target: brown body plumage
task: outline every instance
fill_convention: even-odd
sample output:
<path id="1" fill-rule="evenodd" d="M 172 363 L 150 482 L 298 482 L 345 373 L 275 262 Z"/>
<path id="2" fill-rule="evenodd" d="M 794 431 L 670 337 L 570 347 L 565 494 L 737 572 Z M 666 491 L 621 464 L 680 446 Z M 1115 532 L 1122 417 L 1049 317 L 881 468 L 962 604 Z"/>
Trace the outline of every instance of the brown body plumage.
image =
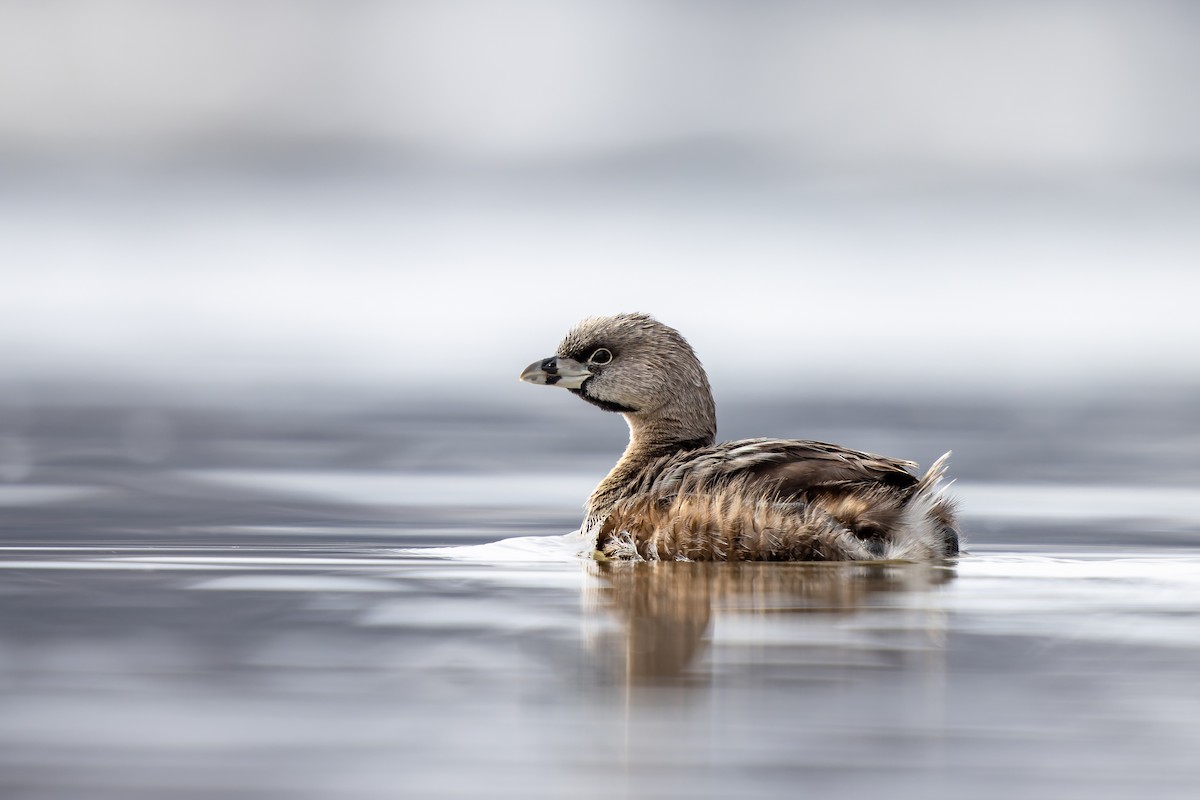
<path id="1" fill-rule="evenodd" d="M 586 319 L 566 335 L 555 356 L 530 365 L 520 376 L 528 382 L 563 386 L 594 405 L 624 414 L 631 430 L 630 442 L 621 459 L 588 499 L 583 531 L 596 538 L 596 551 L 604 557 L 655 560 L 839 560 L 930 559 L 958 553 L 958 538 L 952 503 L 937 491 L 947 456 L 943 456 L 919 479 L 910 471 L 916 464 L 818 442 L 774 439 L 755 439 L 715 444 L 715 410 L 707 378 L 692 349 L 677 331 L 641 313 Z"/>

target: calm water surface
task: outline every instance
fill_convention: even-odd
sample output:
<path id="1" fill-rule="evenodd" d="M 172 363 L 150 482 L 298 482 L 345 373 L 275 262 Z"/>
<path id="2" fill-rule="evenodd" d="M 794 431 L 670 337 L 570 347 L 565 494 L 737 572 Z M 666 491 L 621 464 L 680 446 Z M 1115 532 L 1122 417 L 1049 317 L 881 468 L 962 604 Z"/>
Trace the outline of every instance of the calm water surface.
<path id="1" fill-rule="evenodd" d="M 581 501 L 623 445 L 620 424 L 584 409 L 548 419 L 520 412 L 190 408 L 166 403 L 59 403 L 27 408 L 0 439 L 0 792 L 4 798 L 761 797 L 791 796 L 1193 798 L 1200 782 L 1200 498 L 1194 406 L 1187 399 L 1029 407 L 947 403 L 894 408 L 840 403 L 735 410 L 722 423 L 725 437 L 765 433 L 820 438 L 926 461 L 952 446 L 970 553 L 947 565 L 599 564 L 580 557 L 574 529 Z"/>

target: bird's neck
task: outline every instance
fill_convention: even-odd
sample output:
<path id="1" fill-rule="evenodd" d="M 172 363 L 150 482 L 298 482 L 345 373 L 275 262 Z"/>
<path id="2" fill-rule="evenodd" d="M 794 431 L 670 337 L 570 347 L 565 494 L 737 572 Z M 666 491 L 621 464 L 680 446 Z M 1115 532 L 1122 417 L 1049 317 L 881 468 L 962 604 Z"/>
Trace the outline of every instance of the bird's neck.
<path id="1" fill-rule="evenodd" d="M 715 406 L 709 386 L 701 371 L 694 381 L 681 387 L 665 404 L 650 411 L 623 414 L 630 429 L 630 441 L 622 460 L 639 457 L 657 457 L 684 449 L 710 445 L 715 441 L 716 431 Z"/>
<path id="2" fill-rule="evenodd" d="M 630 429 L 630 441 L 620 461 L 653 459 L 681 451 L 710 445 L 715 442 L 716 428 L 715 419 L 706 415 L 698 415 L 694 412 L 686 412 L 681 414 L 657 415 L 648 418 L 638 414 L 624 414 Z"/>
<path id="3" fill-rule="evenodd" d="M 627 495 L 637 491 L 646 470 L 678 453 L 712 445 L 715 441 L 716 431 L 715 412 L 710 394 L 705 390 L 703 398 L 694 398 L 689 402 L 676 402 L 650 413 L 628 413 L 624 415 L 630 429 L 630 441 L 621 458 L 595 490 L 589 499 L 587 508 L 589 524 L 606 516 L 612 505 Z"/>

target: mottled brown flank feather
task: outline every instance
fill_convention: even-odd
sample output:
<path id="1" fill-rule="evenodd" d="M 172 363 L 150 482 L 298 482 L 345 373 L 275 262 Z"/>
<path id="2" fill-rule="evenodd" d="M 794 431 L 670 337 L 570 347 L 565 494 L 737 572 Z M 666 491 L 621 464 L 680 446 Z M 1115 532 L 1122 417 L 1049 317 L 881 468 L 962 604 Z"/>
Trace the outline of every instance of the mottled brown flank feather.
<path id="1" fill-rule="evenodd" d="M 813 441 L 754 438 L 715 445 L 715 412 L 707 379 L 692 349 L 678 332 L 641 313 L 585 319 L 559 345 L 558 357 L 582 362 L 600 346 L 612 351 L 611 363 L 587 364 L 591 376 L 576 392 L 600 407 L 622 405 L 632 434 L 626 452 L 589 498 L 583 530 L 595 536 L 598 554 L 615 559 L 722 561 L 828 561 L 898 559 L 927 560 L 959 552 L 954 507 L 938 490 L 948 454 L 940 459 L 918 480 L 915 463 Z"/>
<path id="2" fill-rule="evenodd" d="M 914 535 L 902 543 L 891 540 L 889 534 L 912 525 L 908 494 L 883 485 L 857 488 L 853 491 L 810 493 L 804 499 L 780 500 L 774 487 L 760 483 L 754 476 L 742 476 L 720 486 L 687 484 L 676 494 L 665 497 L 652 492 L 637 494 L 617 502 L 599 527 L 597 550 L 606 558 L 621 559 L 715 561 L 839 561 L 893 558 L 929 559 L 948 554 L 941 535 Z M 943 527 L 952 521 L 952 512 L 946 500 L 934 503 Z"/>
<path id="3" fill-rule="evenodd" d="M 734 561 L 849 560 L 849 553 L 858 553 L 861 558 L 870 558 L 870 554 L 846 527 L 837 524 L 831 517 L 803 504 L 772 502 L 766 492 L 748 492 L 740 481 L 715 492 L 700 494 L 679 494 L 666 504 L 651 496 L 636 496 L 618 504 L 605 519 L 599 534 L 598 549 L 606 558 L 639 558 L 647 560 Z"/>

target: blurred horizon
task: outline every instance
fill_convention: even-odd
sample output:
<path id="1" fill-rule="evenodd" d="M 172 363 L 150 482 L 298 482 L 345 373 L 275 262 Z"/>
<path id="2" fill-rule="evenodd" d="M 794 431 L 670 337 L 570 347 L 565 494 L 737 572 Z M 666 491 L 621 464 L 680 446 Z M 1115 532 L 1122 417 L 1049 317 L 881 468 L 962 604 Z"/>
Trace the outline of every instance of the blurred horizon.
<path id="1" fill-rule="evenodd" d="M 0 2 L 0 357 L 6 382 L 322 386 L 446 394 L 469 377 L 472 394 L 510 398 L 522 366 L 549 353 L 572 323 L 585 316 L 642 309 L 683 331 L 708 367 L 717 395 L 788 394 L 1088 393 L 1113 387 L 1200 386 L 1194 301 L 1200 282 L 1200 106 L 1193 101 L 1200 70 L 1200 9 L 1186 2 L 913 3 L 707 2 L 280 2 L 179 4 L 150 0 Z"/>

